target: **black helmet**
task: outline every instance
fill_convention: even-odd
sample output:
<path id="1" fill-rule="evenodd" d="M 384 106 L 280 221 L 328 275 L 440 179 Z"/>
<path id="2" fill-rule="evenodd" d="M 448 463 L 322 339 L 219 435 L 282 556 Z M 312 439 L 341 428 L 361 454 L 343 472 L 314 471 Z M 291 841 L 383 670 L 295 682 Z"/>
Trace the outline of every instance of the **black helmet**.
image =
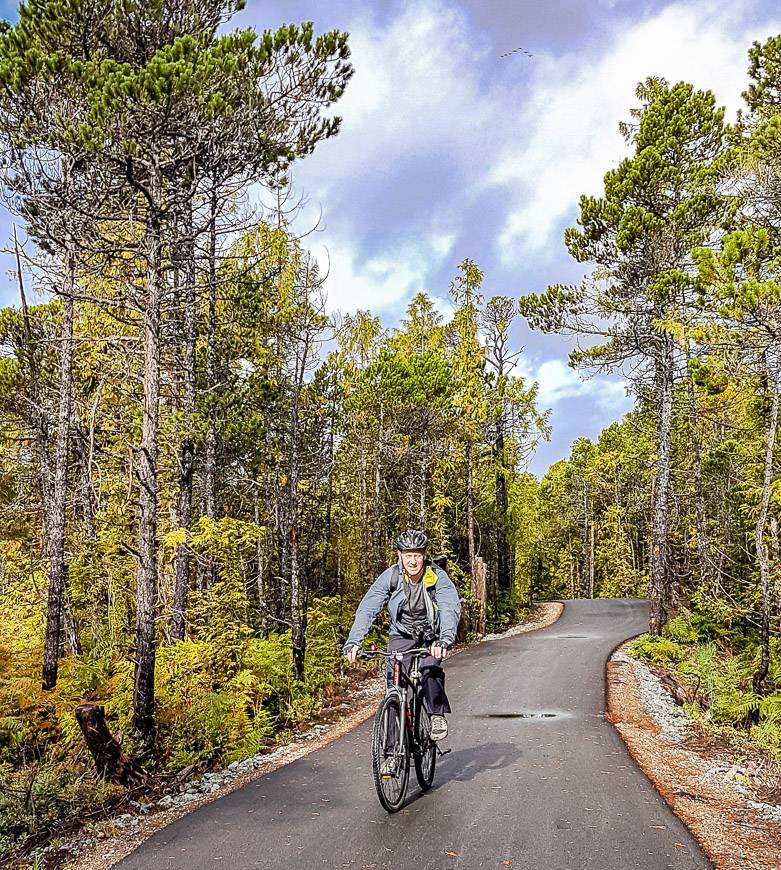
<path id="1" fill-rule="evenodd" d="M 426 535 L 423 531 L 409 529 L 402 533 L 398 538 L 396 542 L 397 549 L 401 551 L 418 550 L 426 550 L 428 543 L 428 539 Z"/>

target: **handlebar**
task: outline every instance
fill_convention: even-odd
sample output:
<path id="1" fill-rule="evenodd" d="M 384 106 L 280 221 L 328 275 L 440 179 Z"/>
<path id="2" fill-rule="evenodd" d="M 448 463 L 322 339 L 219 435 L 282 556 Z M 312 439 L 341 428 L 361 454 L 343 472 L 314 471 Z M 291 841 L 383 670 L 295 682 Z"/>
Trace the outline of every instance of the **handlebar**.
<path id="1" fill-rule="evenodd" d="M 361 650 L 358 654 L 358 658 L 365 660 L 369 660 L 372 656 L 377 655 L 389 658 L 397 656 L 402 657 L 406 655 L 430 655 L 430 647 L 422 647 L 408 650 L 391 652 L 375 648 L 368 650 Z"/>

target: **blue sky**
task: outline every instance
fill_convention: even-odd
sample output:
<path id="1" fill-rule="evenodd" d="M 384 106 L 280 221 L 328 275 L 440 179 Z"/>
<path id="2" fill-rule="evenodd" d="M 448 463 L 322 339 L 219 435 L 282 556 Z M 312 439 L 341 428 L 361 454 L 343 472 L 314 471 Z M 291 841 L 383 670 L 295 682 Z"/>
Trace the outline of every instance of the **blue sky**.
<path id="1" fill-rule="evenodd" d="M 298 222 L 302 232 L 320 219 L 320 230 L 307 243 L 328 270 L 329 305 L 344 312 L 369 307 L 388 325 L 396 325 L 412 295 L 422 290 L 440 299 L 441 310 L 448 312 L 447 289 L 459 262 L 469 256 L 485 271 L 484 293 L 516 296 L 580 277 L 580 267 L 569 259 L 562 242 L 563 229 L 575 222 L 580 194 L 599 194 L 604 173 L 626 154 L 618 126 L 635 103 L 635 83 L 653 74 L 711 89 L 732 116 L 741 105 L 750 43 L 781 32 L 781 14 L 773 2 L 629 2 L 625 0 L 393 0 L 362 2 L 333 0 L 248 0 L 247 8 L 235 20 L 236 25 L 270 29 L 290 21 L 314 20 L 318 30 L 337 28 L 350 32 L 356 73 L 336 111 L 344 118 L 341 135 L 323 144 L 294 170 L 294 187 L 309 201 Z M 550 463 L 567 455 L 573 438 L 594 435 L 631 406 L 619 380 L 582 380 L 565 365 L 569 343 L 558 337 L 535 334 L 519 323 L 516 340 L 526 348 L 520 371 L 540 384 L 540 405 L 552 409 L 553 438 L 535 456 L 531 469 L 542 474 Z M 0 277 L 0 303 L 15 303 L 12 281 Z M 8 236 L 9 216 L 0 214 L 0 243 Z M 12 5 L 0 1 L 2 16 L 13 19 Z"/>

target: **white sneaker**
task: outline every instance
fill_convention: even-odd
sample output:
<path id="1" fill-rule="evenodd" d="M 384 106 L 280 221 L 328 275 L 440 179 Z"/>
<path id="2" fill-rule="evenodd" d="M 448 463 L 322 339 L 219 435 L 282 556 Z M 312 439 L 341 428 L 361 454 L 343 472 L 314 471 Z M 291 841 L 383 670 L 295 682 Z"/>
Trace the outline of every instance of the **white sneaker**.
<path id="1" fill-rule="evenodd" d="M 396 771 L 396 759 L 392 756 L 383 759 L 380 764 L 380 776 L 390 778 L 395 777 Z"/>
<path id="2" fill-rule="evenodd" d="M 431 726 L 430 737 L 432 741 L 438 741 L 447 737 L 448 733 L 448 725 L 445 716 L 438 714 L 433 714 L 431 717 Z"/>

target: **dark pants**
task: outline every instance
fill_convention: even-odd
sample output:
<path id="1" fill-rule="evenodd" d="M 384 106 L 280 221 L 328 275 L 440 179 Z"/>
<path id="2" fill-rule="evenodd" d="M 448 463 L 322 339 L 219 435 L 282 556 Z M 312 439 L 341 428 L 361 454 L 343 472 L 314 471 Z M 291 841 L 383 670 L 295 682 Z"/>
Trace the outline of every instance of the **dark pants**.
<path id="1" fill-rule="evenodd" d="M 422 693 L 425 706 L 430 714 L 441 714 L 450 713 L 451 709 L 445 690 L 445 673 L 441 665 L 434 657 L 429 655 L 421 659 Z M 388 646 L 388 652 L 406 651 L 423 645 L 414 640 L 396 636 L 390 636 Z M 390 686 L 392 679 L 392 663 L 389 659 L 387 674 L 388 683 Z M 412 657 L 405 657 L 402 666 L 406 673 L 409 668 Z"/>

